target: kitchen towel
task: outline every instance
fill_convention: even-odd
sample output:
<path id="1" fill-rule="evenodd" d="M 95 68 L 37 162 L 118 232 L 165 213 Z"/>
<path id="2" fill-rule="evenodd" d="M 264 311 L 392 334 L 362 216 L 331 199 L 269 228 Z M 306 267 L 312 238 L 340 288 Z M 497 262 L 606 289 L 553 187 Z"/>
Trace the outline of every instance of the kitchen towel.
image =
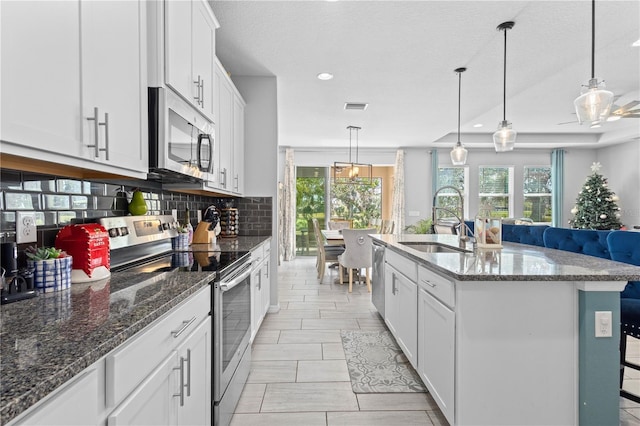
<path id="1" fill-rule="evenodd" d="M 418 375 L 400 349 L 389 331 L 342 330 L 341 336 L 352 386 L 352 390 L 356 393 L 388 393 L 427 392 Z"/>

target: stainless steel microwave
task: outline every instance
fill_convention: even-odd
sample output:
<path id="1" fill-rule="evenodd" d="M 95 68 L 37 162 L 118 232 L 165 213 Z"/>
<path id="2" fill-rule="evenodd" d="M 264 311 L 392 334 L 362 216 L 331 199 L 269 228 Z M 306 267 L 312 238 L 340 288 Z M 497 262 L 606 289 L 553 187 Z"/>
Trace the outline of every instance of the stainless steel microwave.
<path id="1" fill-rule="evenodd" d="M 209 180 L 209 174 L 213 173 L 214 165 L 213 161 L 215 129 L 213 123 L 207 119 L 194 108 L 181 98 L 170 90 L 165 88 L 150 88 L 148 90 L 149 144 L 149 161 L 150 177 L 160 176 L 165 181 L 192 181 Z"/>

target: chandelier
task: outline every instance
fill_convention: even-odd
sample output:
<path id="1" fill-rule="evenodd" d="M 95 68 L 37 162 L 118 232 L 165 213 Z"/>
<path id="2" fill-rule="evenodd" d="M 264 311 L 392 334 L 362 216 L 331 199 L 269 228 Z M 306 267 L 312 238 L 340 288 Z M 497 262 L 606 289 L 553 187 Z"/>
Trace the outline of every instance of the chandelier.
<path id="1" fill-rule="evenodd" d="M 333 179 L 335 184 L 370 184 L 372 181 L 372 164 L 359 163 L 358 154 L 358 134 L 361 127 L 353 126 L 348 126 L 349 134 L 349 162 L 334 162 L 333 171 Z M 352 138 L 354 129 L 356 134 L 355 153 L 355 161 L 353 161 L 352 150 Z"/>

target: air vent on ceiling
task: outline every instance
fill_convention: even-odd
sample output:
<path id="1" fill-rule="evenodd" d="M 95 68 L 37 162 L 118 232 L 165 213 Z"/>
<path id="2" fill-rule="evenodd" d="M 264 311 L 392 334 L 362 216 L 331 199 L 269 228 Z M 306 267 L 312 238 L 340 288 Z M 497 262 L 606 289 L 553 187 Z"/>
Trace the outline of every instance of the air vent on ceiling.
<path id="1" fill-rule="evenodd" d="M 367 109 L 368 105 L 368 103 L 364 103 L 346 102 L 344 106 L 345 111 L 346 110 L 359 110 L 363 111 Z"/>

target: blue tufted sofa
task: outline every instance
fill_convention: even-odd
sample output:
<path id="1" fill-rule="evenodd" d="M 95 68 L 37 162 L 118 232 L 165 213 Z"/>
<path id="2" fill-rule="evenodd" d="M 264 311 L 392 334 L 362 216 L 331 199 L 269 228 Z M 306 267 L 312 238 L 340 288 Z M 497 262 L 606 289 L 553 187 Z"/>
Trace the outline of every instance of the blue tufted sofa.
<path id="1" fill-rule="evenodd" d="M 620 380 L 621 396 L 640 403 L 640 395 L 632 394 L 622 389 L 624 373 L 624 367 L 629 367 L 640 371 L 640 365 L 626 361 L 626 335 L 640 338 L 640 281 L 629 281 L 621 295 L 620 303 L 621 329 L 620 356 L 621 369 Z M 625 231 L 611 231 L 607 238 L 612 260 L 635 265 L 640 266 L 640 233 Z"/>
<path id="2" fill-rule="evenodd" d="M 611 231 L 606 231 L 579 229 L 569 229 L 563 228 L 549 227 L 543 233 L 544 246 L 548 248 L 563 250 L 583 254 L 607 259 L 611 259 L 607 241 L 607 237 Z"/>
<path id="3" fill-rule="evenodd" d="M 550 226 L 544 225 L 519 225 L 502 223 L 502 241 L 510 242 L 533 245 L 544 247 L 543 235 L 544 231 Z M 474 228 L 474 221 L 464 221 L 473 232 Z"/>

